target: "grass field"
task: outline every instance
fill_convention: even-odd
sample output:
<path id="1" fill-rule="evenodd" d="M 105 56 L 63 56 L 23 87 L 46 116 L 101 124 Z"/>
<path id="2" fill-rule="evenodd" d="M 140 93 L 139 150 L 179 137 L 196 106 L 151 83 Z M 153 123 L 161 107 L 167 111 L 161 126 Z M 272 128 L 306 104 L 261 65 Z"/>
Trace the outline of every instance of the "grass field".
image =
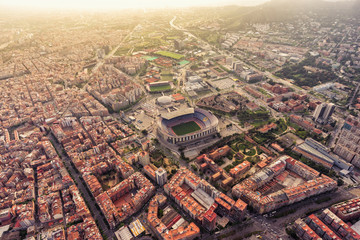
<path id="1" fill-rule="evenodd" d="M 173 81 L 173 75 L 161 75 L 161 81 L 169 81 L 169 82 Z"/>
<path id="2" fill-rule="evenodd" d="M 154 53 L 165 57 L 167 57 L 172 58 L 178 60 L 184 57 L 184 55 L 179 54 L 170 52 L 168 51 L 159 51 Z"/>
<path id="3" fill-rule="evenodd" d="M 150 91 L 152 92 L 163 91 L 170 90 L 171 88 L 171 86 L 169 85 L 165 85 L 163 86 L 150 86 Z"/>
<path id="4" fill-rule="evenodd" d="M 180 65 L 185 65 L 191 62 L 188 62 L 190 61 L 184 60 L 178 63 Z"/>
<path id="5" fill-rule="evenodd" d="M 172 82 L 173 80 L 173 75 L 171 71 L 171 69 L 163 69 L 161 72 L 161 81 L 167 81 Z"/>
<path id="6" fill-rule="evenodd" d="M 149 61 L 152 61 L 158 58 L 159 57 L 147 56 L 143 56 L 142 58 Z"/>
<path id="7" fill-rule="evenodd" d="M 219 67 L 217 67 L 213 69 L 216 70 L 216 71 L 221 73 L 225 71 L 223 70 Z"/>
<path id="8" fill-rule="evenodd" d="M 197 131 L 201 129 L 197 123 L 193 121 L 190 122 L 182 123 L 173 127 L 172 128 L 172 129 L 176 135 L 180 136 Z"/>

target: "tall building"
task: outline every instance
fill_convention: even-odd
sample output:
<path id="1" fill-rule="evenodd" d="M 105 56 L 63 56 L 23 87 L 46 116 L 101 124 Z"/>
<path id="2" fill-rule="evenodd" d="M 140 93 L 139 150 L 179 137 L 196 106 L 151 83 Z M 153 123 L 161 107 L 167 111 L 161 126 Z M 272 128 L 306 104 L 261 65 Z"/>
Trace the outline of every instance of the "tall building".
<path id="1" fill-rule="evenodd" d="M 320 123 L 327 122 L 333 113 L 335 109 L 335 105 L 331 103 L 330 104 L 326 103 L 323 103 L 317 106 L 313 115 L 313 117 L 315 121 Z"/>
<path id="2" fill-rule="evenodd" d="M 323 118 L 325 119 L 323 120 L 328 120 L 331 116 L 333 113 L 335 109 L 335 105 L 332 103 L 328 104 L 327 105 L 327 106 L 325 110 Z"/>
<path id="3" fill-rule="evenodd" d="M 167 175 L 166 171 L 162 168 L 158 168 L 155 172 L 156 176 L 156 180 L 157 184 L 160 184 L 158 185 L 163 186 L 167 181 Z"/>
<path id="4" fill-rule="evenodd" d="M 342 128 L 339 138 L 335 146 L 334 151 L 335 153 L 347 161 L 354 165 L 358 167 L 360 167 L 360 120 L 359 118 L 355 119 L 354 117 L 348 117 Z"/>
<path id="5" fill-rule="evenodd" d="M 175 39 L 177 40 L 174 40 L 174 46 L 176 50 L 182 50 L 184 48 L 184 44 L 183 41 L 179 40 Z"/>
<path id="6" fill-rule="evenodd" d="M 318 105 L 315 110 L 313 116 L 314 120 L 316 121 L 321 118 L 324 114 L 326 107 L 326 103 L 321 103 L 323 104 Z"/>

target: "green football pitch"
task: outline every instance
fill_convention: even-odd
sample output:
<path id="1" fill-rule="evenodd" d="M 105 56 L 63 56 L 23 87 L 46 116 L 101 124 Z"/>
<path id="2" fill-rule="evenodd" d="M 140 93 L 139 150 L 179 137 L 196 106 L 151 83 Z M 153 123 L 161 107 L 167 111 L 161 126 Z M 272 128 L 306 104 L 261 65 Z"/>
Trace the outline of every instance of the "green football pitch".
<path id="1" fill-rule="evenodd" d="M 153 92 L 157 92 L 171 90 L 171 87 L 168 83 L 168 85 L 152 86 L 150 86 L 150 91 Z"/>
<path id="2" fill-rule="evenodd" d="M 167 57 L 178 60 L 184 57 L 184 55 L 179 54 L 167 51 L 158 51 L 154 53 L 162 56 Z"/>
<path id="3" fill-rule="evenodd" d="M 182 123 L 178 125 L 172 127 L 173 132 L 177 135 L 180 136 L 184 135 L 197 131 L 201 129 L 199 125 L 195 122 L 193 121 L 189 121 L 191 122 Z"/>

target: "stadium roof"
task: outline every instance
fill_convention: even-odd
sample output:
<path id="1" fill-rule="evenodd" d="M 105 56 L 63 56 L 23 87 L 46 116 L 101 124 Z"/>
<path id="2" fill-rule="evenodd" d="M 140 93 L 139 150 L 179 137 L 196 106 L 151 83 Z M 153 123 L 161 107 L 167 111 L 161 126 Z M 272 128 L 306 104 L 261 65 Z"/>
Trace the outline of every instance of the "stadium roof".
<path id="1" fill-rule="evenodd" d="M 157 100 L 160 105 L 167 105 L 171 103 L 172 99 L 171 97 L 167 96 L 162 96 L 157 99 Z"/>
<path id="2" fill-rule="evenodd" d="M 165 113 L 161 114 L 161 117 L 167 120 L 170 120 L 175 118 L 181 116 L 189 114 L 193 114 L 195 112 L 194 109 L 195 108 L 186 108 L 188 109 L 183 109 L 167 113 Z"/>

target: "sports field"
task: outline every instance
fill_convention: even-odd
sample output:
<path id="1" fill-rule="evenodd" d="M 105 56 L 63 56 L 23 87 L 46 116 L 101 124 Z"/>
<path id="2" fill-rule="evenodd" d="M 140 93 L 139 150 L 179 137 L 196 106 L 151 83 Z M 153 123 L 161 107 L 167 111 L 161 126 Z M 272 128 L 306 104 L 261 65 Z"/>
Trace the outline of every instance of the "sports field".
<path id="1" fill-rule="evenodd" d="M 153 92 L 157 92 L 171 90 L 171 86 L 169 85 L 164 85 L 160 86 L 150 86 L 150 91 Z"/>
<path id="2" fill-rule="evenodd" d="M 149 61 L 152 61 L 158 58 L 159 57 L 147 56 L 143 56 L 142 58 Z"/>
<path id="3" fill-rule="evenodd" d="M 191 62 L 188 62 L 190 61 L 184 60 L 178 63 L 180 65 L 185 65 Z"/>
<path id="4" fill-rule="evenodd" d="M 168 51 L 158 51 L 154 53 L 165 57 L 167 57 L 172 58 L 178 60 L 184 57 L 184 55 L 179 54 L 170 52 Z"/>
<path id="5" fill-rule="evenodd" d="M 201 129 L 199 125 L 195 122 L 193 121 L 189 121 L 191 122 L 182 123 L 171 128 L 176 135 L 180 136 L 184 135 L 197 131 Z"/>

